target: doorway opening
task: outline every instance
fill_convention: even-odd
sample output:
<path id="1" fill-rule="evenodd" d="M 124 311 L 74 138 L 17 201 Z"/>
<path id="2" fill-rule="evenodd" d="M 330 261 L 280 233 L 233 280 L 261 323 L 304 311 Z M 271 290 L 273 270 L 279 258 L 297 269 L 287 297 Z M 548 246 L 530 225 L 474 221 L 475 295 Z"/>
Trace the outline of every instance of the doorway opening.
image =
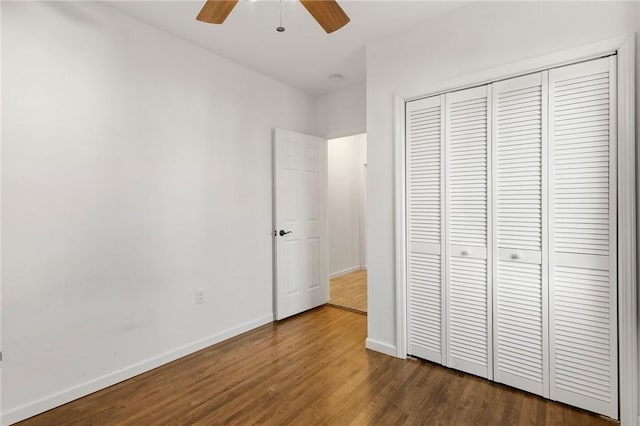
<path id="1" fill-rule="evenodd" d="M 335 306 L 366 314 L 367 306 L 366 203 L 367 160 L 366 145 L 367 138 L 366 133 L 328 140 L 328 180 L 327 203 L 329 243 L 329 304 Z"/>

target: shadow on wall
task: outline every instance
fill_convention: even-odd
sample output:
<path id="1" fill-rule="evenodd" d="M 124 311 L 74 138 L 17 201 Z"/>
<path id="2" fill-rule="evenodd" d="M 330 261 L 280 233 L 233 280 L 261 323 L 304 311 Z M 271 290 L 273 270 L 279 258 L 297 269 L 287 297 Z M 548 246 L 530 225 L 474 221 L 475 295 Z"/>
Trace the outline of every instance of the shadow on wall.
<path id="1" fill-rule="evenodd" d="M 85 9 L 79 4 L 75 2 L 49 1 L 42 3 L 47 7 L 68 20 L 80 24 L 94 26 L 101 24 L 101 21 L 88 14 Z"/>

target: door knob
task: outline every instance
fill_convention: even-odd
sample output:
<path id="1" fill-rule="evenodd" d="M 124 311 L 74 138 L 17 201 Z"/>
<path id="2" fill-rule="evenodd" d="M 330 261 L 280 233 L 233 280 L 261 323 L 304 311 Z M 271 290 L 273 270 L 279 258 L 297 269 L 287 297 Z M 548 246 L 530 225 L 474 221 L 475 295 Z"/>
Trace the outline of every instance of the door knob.
<path id="1" fill-rule="evenodd" d="M 284 236 L 284 235 L 292 233 L 294 231 L 288 231 L 280 230 L 279 233 L 280 236 Z"/>
<path id="2" fill-rule="evenodd" d="M 521 257 L 520 253 L 512 253 L 511 255 L 511 259 L 512 259 L 516 260 L 521 258 Z"/>

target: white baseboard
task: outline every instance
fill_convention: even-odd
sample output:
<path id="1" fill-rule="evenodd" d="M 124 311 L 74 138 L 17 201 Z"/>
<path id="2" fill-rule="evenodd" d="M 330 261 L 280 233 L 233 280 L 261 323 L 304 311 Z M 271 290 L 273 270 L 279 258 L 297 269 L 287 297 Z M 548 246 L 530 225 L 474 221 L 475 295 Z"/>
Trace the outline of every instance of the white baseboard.
<path id="1" fill-rule="evenodd" d="M 363 270 L 367 270 L 367 265 L 360 265 L 360 269 Z"/>
<path id="2" fill-rule="evenodd" d="M 357 265 L 352 267 L 344 269 L 339 271 L 333 272 L 329 274 L 329 278 L 331 279 L 351 273 L 362 269 L 360 265 Z"/>
<path id="3" fill-rule="evenodd" d="M 396 346 L 381 342 L 367 337 L 366 342 L 366 348 L 371 350 L 385 354 L 390 356 L 397 357 L 397 353 Z"/>
<path id="4" fill-rule="evenodd" d="M 2 413 L 1 422 L 3 426 L 10 425 L 64 404 L 110 386 L 128 379 L 190 354 L 273 321 L 273 315 L 269 315 L 245 323 L 238 326 L 183 346 L 149 359 L 140 362 L 64 390 L 49 396 L 18 407 L 6 412 Z"/>

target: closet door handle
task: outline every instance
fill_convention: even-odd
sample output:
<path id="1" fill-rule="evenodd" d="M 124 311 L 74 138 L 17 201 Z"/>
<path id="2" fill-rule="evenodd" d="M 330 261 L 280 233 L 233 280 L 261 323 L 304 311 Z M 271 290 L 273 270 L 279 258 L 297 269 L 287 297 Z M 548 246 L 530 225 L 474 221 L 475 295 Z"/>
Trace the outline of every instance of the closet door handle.
<path id="1" fill-rule="evenodd" d="M 461 253 L 462 256 L 466 256 L 469 255 L 469 251 L 467 250 L 462 250 Z"/>
<path id="2" fill-rule="evenodd" d="M 512 257 L 510 258 L 516 260 L 521 258 L 521 254 L 519 253 L 512 253 L 510 257 Z"/>

